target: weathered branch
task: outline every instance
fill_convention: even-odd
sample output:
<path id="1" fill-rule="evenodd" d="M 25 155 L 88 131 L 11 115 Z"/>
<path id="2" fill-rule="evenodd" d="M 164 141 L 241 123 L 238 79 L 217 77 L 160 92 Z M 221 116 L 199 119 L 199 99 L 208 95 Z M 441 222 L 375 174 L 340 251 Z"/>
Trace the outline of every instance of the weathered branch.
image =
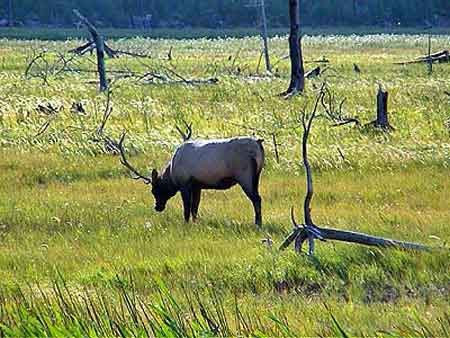
<path id="1" fill-rule="evenodd" d="M 378 247 L 389 248 L 394 248 L 419 251 L 431 251 L 431 248 L 421 244 L 396 240 L 392 239 L 369 235 L 357 232 L 315 226 L 315 230 L 319 233 L 323 240 L 333 240 Z M 285 249 L 300 236 L 301 244 L 306 240 L 304 228 L 295 228 L 282 243 L 279 248 L 281 250 Z M 301 250 L 301 245 L 297 244 L 296 248 Z"/>
<path id="2" fill-rule="evenodd" d="M 50 103 L 45 104 L 47 105 L 43 105 L 39 104 L 36 109 L 40 112 L 46 115 L 48 118 L 39 129 L 37 133 L 33 137 L 37 138 L 44 134 L 47 130 L 51 124 L 56 118 L 58 114 L 59 110 L 51 105 Z"/>
<path id="3" fill-rule="evenodd" d="M 316 77 L 317 77 L 321 74 L 321 70 L 320 66 L 318 66 L 314 68 L 307 72 L 306 73 L 304 76 L 306 79 L 310 79 Z"/>
<path id="4" fill-rule="evenodd" d="M 110 88 L 109 88 L 107 92 L 107 100 L 105 110 L 103 115 L 102 120 L 99 126 L 96 131 L 97 135 L 101 136 L 102 135 L 107 122 L 112 113 L 111 100 L 111 96 L 112 92 Z"/>
<path id="5" fill-rule="evenodd" d="M 44 134 L 47 130 L 51 123 L 55 118 L 56 117 L 50 117 L 39 129 L 35 136 L 34 137 L 36 138 Z"/>
<path id="6" fill-rule="evenodd" d="M 360 125 L 360 120 L 356 117 L 348 117 L 343 115 L 342 109 L 345 102 L 346 98 L 342 99 L 338 105 L 334 95 L 330 90 L 330 89 L 325 87 L 324 94 L 321 99 L 321 103 L 326 115 L 326 118 L 334 122 L 332 127 L 336 127 L 346 125 L 351 123 L 355 123 L 356 125 Z"/>
<path id="7" fill-rule="evenodd" d="M 278 143 L 276 137 L 276 133 L 271 133 L 273 146 L 274 147 L 274 151 L 275 159 L 278 165 L 280 162 L 280 158 L 278 148 Z"/>
<path id="8" fill-rule="evenodd" d="M 319 230 L 323 238 L 329 240 L 334 240 L 361 244 L 369 246 L 388 247 L 392 247 L 411 250 L 426 251 L 431 250 L 426 246 L 420 244 L 379 237 L 356 232 L 339 230 L 338 229 L 318 227 Z"/>
<path id="9" fill-rule="evenodd" d="M 25 77 L 28 77 L 29 75 L 29 73 L 32 67 L 38 60 L 43 59 L 46 52 L 45 50 L 44 50 L 39 53 L 34 55 L 32 59 L 29 62 L 25 70 Z"/>
<path id="10" fill-rule="evenodd" d="M 318 95 L 317 96 L 312 113 L 306 121 L 305 118 L 305 112 L 303 112 L 302 121 L 303 128 L 302 147 L 302 154 L 304 167 L 306 172 L 307 192 L 304 202 L 304 212 L 305 222 L 306 226 L 314 224 L 312 220 L 311 214 L 311 210 L 310 206 L 314 191 L 313 188 L 312 173 L 308 158 L 308 140 L 313 122 L 316 116 L 318 108 L 319 103 L 323 97 L 324 93 L 325 84 L 323 84 Z"/>
<path id="11" fill-rule="evenodd" d="M 88 42 L 80 46 L 75 48 L 68 51 L 69 53 L 73 53 L 78 55 L 82 55 L 94 49 L 95 48 L 95 44 L 94 41 L 88 41 Z"/>
<path id="12" fill-rule="evenodd" d="M 335 127 L 343 126 L 349 124 L 354 123 L 359 126 L 360 122 L 356 117 L 354 118 L 349 118 L 345 120 L 338 122 L 330 126 Z"/>

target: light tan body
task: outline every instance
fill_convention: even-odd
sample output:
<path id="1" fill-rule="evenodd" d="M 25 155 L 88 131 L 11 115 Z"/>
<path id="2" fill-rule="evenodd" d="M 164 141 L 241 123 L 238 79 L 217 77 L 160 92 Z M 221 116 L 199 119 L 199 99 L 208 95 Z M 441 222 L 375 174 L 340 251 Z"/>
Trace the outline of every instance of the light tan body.
<path id="1" fill-rule="evenodd" d="M 182 186 L 192 179 L 206 187 L 219 187 L 222 182 L 226 179 L 233 179 L 237 181 L 240 179 L 244 179 L 248 176 L 250 171 L 261 172 L 264 164 L 264 152 L 259 140 L 247 137 L 225 139 L 188 141 L 178 147 L 170 163 L 170 176 L 174 184 Z M 257 165 L 253 169 L 253 163 Z"/>
<path id="2" fill-rule="evenodd" d="M 161 174 L 153 169 L 152 176 L 152 192 L 156 199 L 155 210 L 163 211 L 168 200 L 180 190 L 183 201 L 185 221 L 189 221 L 190 215 L 196 220 L 202 189 L 227 189 L 235 185 L 239 184 L 253 205 L 255 213 L 255 223 L 259 225 L 262 223 L 261 208 L 261 198 L 258 191 L 259 180 L 264 164 L 264 151 L 261 140 L 248 137 L 239 137 L 227 139 L 187 141 L 178 147 L 168 164 Z"/>

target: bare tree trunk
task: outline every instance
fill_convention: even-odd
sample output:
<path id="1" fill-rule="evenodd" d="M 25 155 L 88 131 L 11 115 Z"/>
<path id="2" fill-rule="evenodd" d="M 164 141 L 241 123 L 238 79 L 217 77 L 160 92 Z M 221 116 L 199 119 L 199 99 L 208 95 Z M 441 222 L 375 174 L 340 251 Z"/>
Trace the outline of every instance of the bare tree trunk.
<path id="1" fill-rule="evenodd" d="M 94 41 L 96 47 L 97 61 L 97 65 L 99 77 L 100 87 L 100 91 L 104 91 L 108 89 L 108 82 L 106 76 L 106 70 L 104 58 L 105 52 L 105 47 L 103 39 L 95 27 L 86 17 L 82 16 L 78 10 L 73 10 L 74 14 L 85 24 L 89 31 Z"/>
<path id="2" fill-rule="evenodd" d="M 262 36 L 264 52 L 265 59 L 266 69 L 267 72 L 271 72 L 270 55 L 269 57 L 268 43 L 267 22 L 265 6 L 265 2 L 264 0 L 260 0 L 261 2 L 261 10 L 262 30 Z"/>
<path id="3" fill-rule="evenodd" d="M 12 27 L 14 26 L 13 9 L 13 0 L 9 0 L 8 3 L 8 24 L 11 28 Z"/>
<path id="4" fill-rule="evenodd" d="M 289 0 L 290 33 L 289 38 L 289 44 L 291 67 L 291 77 L 290 84 L 287 90 L 284 94 L 287 95 L 292 95 L 298 93 L 303 93 L 305 84 L 304 75 L 304 70 L 302 53 L 301 44 L 300 25 L 299 4 L 299 0 Z"/>

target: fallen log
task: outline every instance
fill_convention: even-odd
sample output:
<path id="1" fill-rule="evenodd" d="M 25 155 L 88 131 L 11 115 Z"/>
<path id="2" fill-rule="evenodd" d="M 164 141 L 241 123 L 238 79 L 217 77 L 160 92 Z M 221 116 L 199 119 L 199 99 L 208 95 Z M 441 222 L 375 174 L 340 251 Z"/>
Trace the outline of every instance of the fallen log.
<path id="1" fill-rule="evenodd" d="M 449 51 L 447 50 L 441 50 L 443 51 L 436 52 L 432 54 L 428 55 L 419 56 L 414 59 L 419 60 L 428 60 L 428 58 L 435 58 L 440 57 L 444 55 L 449 55 Z"/>
<path id="2" fill-rule="evenodd" d="M 340 230 L 339 229 L 314 226 L 315 238 L 319 239 L 322 241 L 332 240 L 353 243 L 384 248 L 393 248 L 417 251 L 431 251 L 431 248 L 421 244 L 385 238 L 352 231 Z M 300 243 L 296 243 L 296 250 L 301 251 L 303 242 L 308 238 L 310 230 L 306 230 L 306 227 L 300 227 L 295 223 L 295 228 L 288 236 L 279 247 L 280 251 L 286 249 L 290 244 L 298 239 Z"/>
<path id="3" fill-rule="evenodd" d="M 423 63 L 435 63 L 446 63 L 450 62 L 450 52 L 447 50 L 442 50 L 444 51 L 437 52 L 428 56 L 420 56 L 408 61 L 396 62 L 393 64 L 400 65 L 418 64 Z"/>

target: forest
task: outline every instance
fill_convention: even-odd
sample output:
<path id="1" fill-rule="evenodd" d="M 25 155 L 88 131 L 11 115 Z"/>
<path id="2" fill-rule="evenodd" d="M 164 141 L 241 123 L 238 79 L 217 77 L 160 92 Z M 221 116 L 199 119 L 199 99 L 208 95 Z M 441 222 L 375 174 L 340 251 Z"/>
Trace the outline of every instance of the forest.
<path id="1" fill-rule="evenodd" d="M 74 25 L 75 19 L 72 13 L 72 8 L 77 8 L 94 20 L 98 26 L 120 28 L 142 28 L 144 17 L 148 18 L 146 28 L 158 27 L 169 28 L 196 27 L 216 28 L 245 27 L 253 26 L 258 23 L 258 12 L 254 7 L 260 2 L 256 0 L 141 0 L 100 0 L 96 1 L 80 0 L 0 0 L 0 20 L 5 26 L 11 20 L 16 26 L 44 26 L 69 27 Z M 450 26 L 450 2 L 446 0 L 433 0 L 427 1 L 411 0 L 304 0 L 300 3 L 302 24 L 312 26 L 356 26 L 367 25 L 388 27 L 397 26 Z M 287 7 L 289 2 L 282 0 L 266 0 L 268 19 L 272 27 L 286 26 L 288 21 Z"/>

